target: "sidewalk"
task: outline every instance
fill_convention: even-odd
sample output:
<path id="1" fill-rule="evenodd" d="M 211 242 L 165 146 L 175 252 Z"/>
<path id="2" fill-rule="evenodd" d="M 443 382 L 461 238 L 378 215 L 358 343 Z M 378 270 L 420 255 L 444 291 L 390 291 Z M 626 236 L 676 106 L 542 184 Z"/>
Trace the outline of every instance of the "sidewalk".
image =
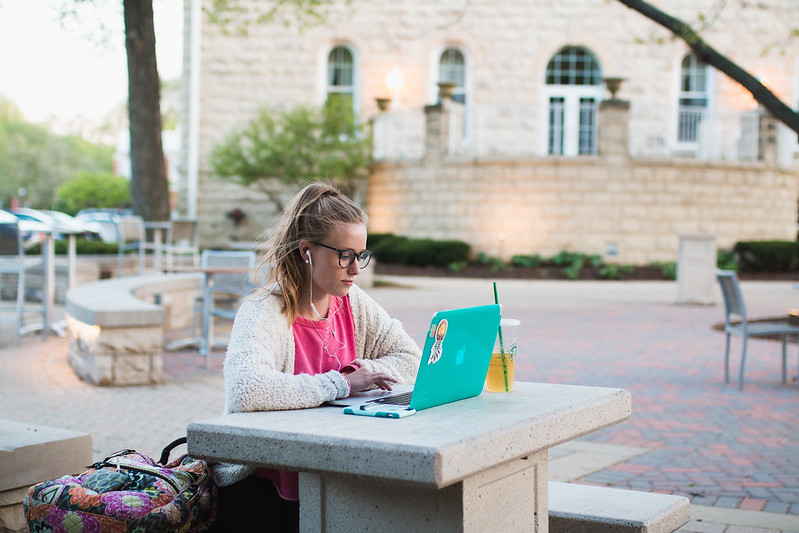
<path id="1" fill-rule="evenodd" d="M 724 335 L 711 327 L 723 319 L 722 307 L 676 305 L 677 285 L 673 282 L 575 282 L 499 280 L 498 289 L 504 315 L 520 319 L 523 326 L 518 348 L 517 379 L 627 388 L 633 394 L 633 415 L 628 421 L 552 449 L 550 475 L 554 479 L 684 495 L 692 500 L 692 521 L 680 530 L 725 533 L 799 531 L 799 397 L 796 346 L 789 347 L 789 384 L 780 384 L 779 343 L 759 340 L 750 341 L 744 391 L 723 383 Z M 157 386 L 103 388 L 86 385 L 75 376 L 66 360 L 66 340 L 59 338 L 26 337 L 20 345 L 0 348 L 0 401 L 4 418 L 92 433 L 95 458 L 125 447 L 151 455 L 158 455 L 162 446 L 183 433 L 188 422 L 221 414 L 225 398 L 221 374 L 223 351 L 215 352 L 211 371 L 203 370 L 202 359 L 192 351 L 165 355 L 165 382 Z M 491 280 L 382 277 L 384 283 L 368 292 L 401 321 L 413 338 L 421 338 L 432 314 L 438 309 L 493 303 Z M 799 304 L 799 295 L 790 282 L 742 282 L 750 317 L 776 316 Z M 737 372 L 741 339 L 732 340 L 732 372 Z"/>

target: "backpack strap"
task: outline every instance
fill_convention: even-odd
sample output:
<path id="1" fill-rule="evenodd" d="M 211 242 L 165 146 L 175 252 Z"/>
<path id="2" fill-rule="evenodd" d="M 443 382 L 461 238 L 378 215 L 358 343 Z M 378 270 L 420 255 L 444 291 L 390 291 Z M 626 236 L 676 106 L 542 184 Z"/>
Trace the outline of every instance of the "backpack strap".
<path id="1" fill-rule="evenodd" d="M 161 465 L 167 465 L 171 451 L 178 446 L 182 445 L 187 443 L 187 437 L 183 436 L 173 441 L 163 448 L 161 455 L 157 463 Z"/>

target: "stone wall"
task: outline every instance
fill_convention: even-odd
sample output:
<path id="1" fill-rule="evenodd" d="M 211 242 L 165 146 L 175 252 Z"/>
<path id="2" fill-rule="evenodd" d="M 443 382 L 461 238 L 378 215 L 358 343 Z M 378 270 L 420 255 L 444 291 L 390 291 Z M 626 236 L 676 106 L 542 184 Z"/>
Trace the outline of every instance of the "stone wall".
<path id="1" fill-rule="evenodd" d="M 36 425 L 0 419 L 0 531 L 7 533 L 21 533 L 29 531 L 24 513 L 23 502 L 27 494 L 27 489 L 34 484 L 68 474 L 76 474 L 85 470 L 92 461 L 92 435 L 63 429 Z"/>
<path id="2" fill-rule="evenodd" d="M 196 299 L 201 291 L 202 279 L 200 274 L 154 274 L 150 275 L 131 276 L 99 281 L 74 288 L 67 292 L 66 317 L 69 342 L 69 361 L 76 373 L 85 381 L 98 385 L 136 385 L 160 383 L 162 375 L 165 333 L 168 329 L 185 327 L 191 324 Z"/>

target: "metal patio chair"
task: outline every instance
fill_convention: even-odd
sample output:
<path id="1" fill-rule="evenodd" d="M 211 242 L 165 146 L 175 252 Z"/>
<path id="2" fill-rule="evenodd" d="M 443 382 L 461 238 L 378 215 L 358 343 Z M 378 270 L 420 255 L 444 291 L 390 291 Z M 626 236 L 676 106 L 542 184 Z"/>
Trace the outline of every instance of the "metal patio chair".
<path id="1" fill-rule="evenodd" d="M 242 299 L 251 293 L 255 287 L 252 277 L 252 271 L 255 267 L 256 255 L 253 251 L 228 251 L 206 250 L 201 253 L 201 265 L 202 269 L 221 268 L 248 268 L 248 273 L 219 273 L 205 272 L 206 279 L 202 297 L 202 337 L 200 351 L 200 355 L 206 356 L 211 353 L 215 344 L 214 327 L 216 318 L 232 320 Z"/>
<path id="2" fill-rule="evenodd" d="M 200 265 L 200 254 L 198 232 L 198 221 L 195 219 L 174 219 L 165 249 L 166 253 L 166 257 L 167 269 L 171 269 L 175 263 L 176 256 L 183 256 L 190 255 L 192 260 L 192 266 L 197 267 Z"/>
<path id="3" fill-rule="evenodd" d="M 35 267 L 42 268 L 43 262 L 40 256 L 26 256 L 21 233 L 18 222 L 5 222 L 0 224 L 0 286 L 16 275 L 16 300 L 13 306 L 3 304 L 0 308 L 3 312 L 8 311 L 14 311 L 14 318 L 0 318 L 0 322 L 13 322 L 15 329 L 15 342 L 18 344 L 25 326 L 25 318 L 30 315 L 40 315 L 43 323 L 45 319 L 45 295 L 43 295 L 41 304 L 27 306 L 26 300 L 26 271 Z"/>
<path id="4" fill-rule="evenodd" d="M 768 337 L 778 336 L 782 343 L 782 384 L 786 383 L 787 374 L 786 363 L 786 345 L 789 338 L 799 336 L 799 327 L 780 322 L 750 322 L 747 317 L 744 301 L 737 275 L 734 271 L 716 270 L 716 277 L 720 285 L 725 308 L 725 322 L 724 329 L 726 338 L 724 366 L 725 374 L 725 383 L 729 383 L 729 365 L 730 337 L 734 335 L 742 337 L 742 351 L 739 372 L 738 388 L 742 391 L 746 356 L 749 337 Z M 733 321 L 733 317 L 738 317 L 739 321 Z"/>
<path id="5" fill-rule="evenodd" d="M 130 250 L 136 250 L 138 254 L 138 273 L 141 274 L 144 270 L 146 239 L 146 233 L 143 218 L 139 216 L 121 216 L 117 222 L 118 234 L 118 242 L 117 277 L 122 271 L 123 258 L 126 252 Z"/>

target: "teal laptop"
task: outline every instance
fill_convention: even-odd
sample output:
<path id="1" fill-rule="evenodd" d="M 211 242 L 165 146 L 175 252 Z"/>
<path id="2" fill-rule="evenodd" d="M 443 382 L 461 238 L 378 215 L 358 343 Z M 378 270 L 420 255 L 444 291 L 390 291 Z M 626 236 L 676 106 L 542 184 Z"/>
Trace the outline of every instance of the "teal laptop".
<path id="1" fill-rule="evenodd" d="M 427 332 L 417 377 L 412 390 L 401 391 L 400 385 L 386 395 L 370 391 L 365 394 L 366 398 L 360 398 L 356 395 L 345 400 L 350 405 L 343 410 L 348 414 L 394 418 L 400 418 L 424 409 L 479 395 L 483 388 L 500 321 L 500 308 L 498 304 L 437 312 L 432 319 Z"/>

